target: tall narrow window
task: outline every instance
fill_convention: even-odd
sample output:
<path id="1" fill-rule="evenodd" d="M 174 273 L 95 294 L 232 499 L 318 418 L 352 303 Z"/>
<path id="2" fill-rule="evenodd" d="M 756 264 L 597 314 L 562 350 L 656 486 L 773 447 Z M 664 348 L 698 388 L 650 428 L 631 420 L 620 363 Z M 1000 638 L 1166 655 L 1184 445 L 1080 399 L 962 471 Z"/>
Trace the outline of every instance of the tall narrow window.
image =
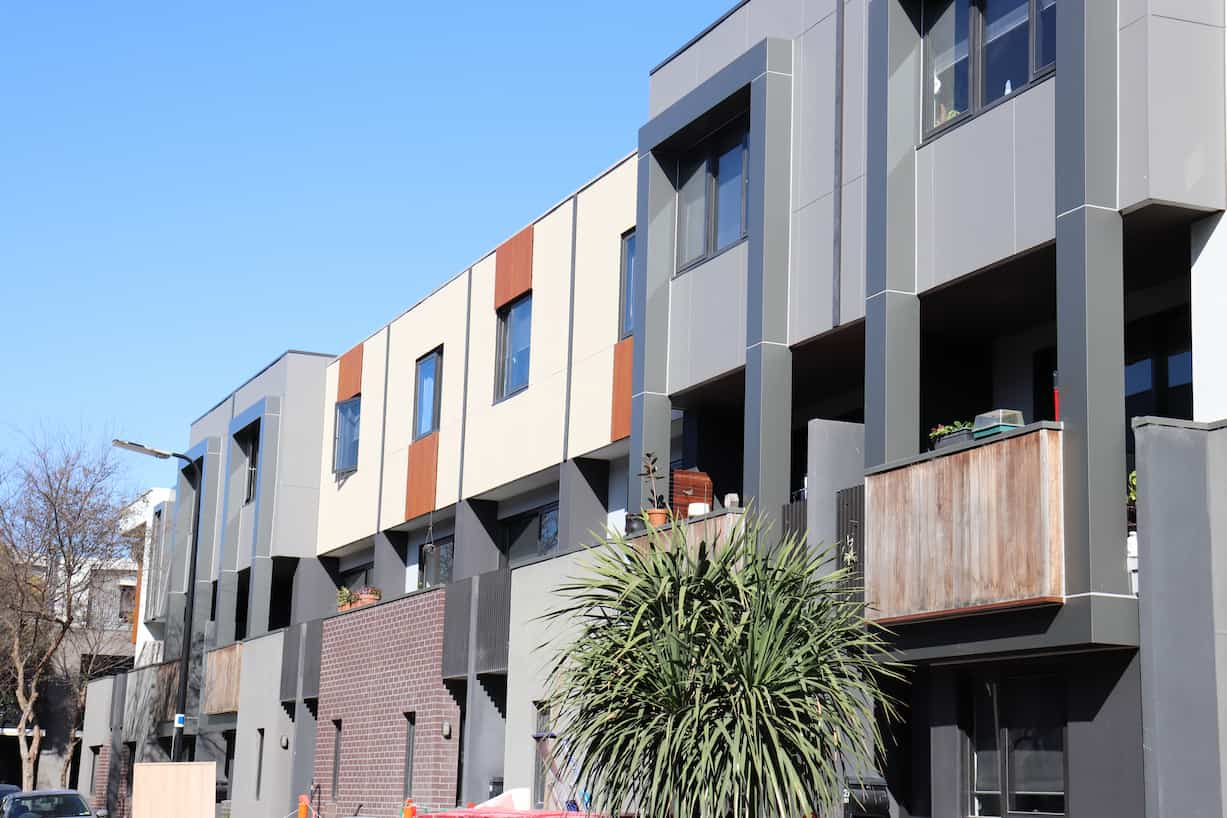
<path id="1" fill-rule="evenodd" d="M 620 315 L 619 338 L 625 338 L 633 334 L 635 329 L 634 298 L 636 283 L 636 237 L 633 229 L 622 236 L 621 262 Z"/>
<path id="2" fill-rule="evenodd" d="M 1035 64 L 1038 69 L 1054 64 L 1056 57 L 1056 0 L 1036 0 L 1037 6 L 1036 35 L 1036 49 Z"/>
<path id="3" fill-rule="evenodd" d="M 718 152 L 713 161 L 715 193 L 715 253 L 723 250 L 740 240 L 745 233 L 745 200 L 743 188 L 745 177 L 745 131 L 737 131 L 717 147 Z"/>
<path id="4" fill-rule="evenodd" d="M 331 783 L 331 798 L 335 800 L 338 796 L 341 758 L 342 720 L 335 720 L 332 722 L 334 730 L 333 757 Z"/>
<path id="5" fill-rule="evenodd" d="M 348 400 L 337 403 L 335 413 L 335 431 L 333 472 L 340 474 L 357 470 L 360 420 L 361 397 L 357 396 Z"/>
<path id="6" fill-rule="evenodd" d="M 101 745 L 90 746 L 90 758 L 89 771 L 87 780 L 87 792 L 92 795 L 96 793 L 95 783 L 94 779 L 97 772 L 100 757 Z"/>
<path id="7" fill-rule="evenodd" d="M 216 804 L 231 799 L 234 791 L 233 784 L 236 736 L 233 730 L 223 731 L 224 751 L 224 761 L 223 768 L 224 784 L 215 788 L 216 798 Z"/>
<path id="8" fill-rule="evenodd" d="M 925 102 L 927 129 L 937 128 L 970 109 L 969 10 L 969 0 L 930 0 L 924 4 L 924 21 L 923 62 L 927 92 Z"/>
<path id="9" fill-rule="evenodd" d="M 701 259 L 706 251 L 707 226 L 706 222 L 707 164 L 706 156 L 701 156 L 680 164 L 678 188 L 678 222 L 677 233 L 678 265 L 679 269 Z"/>
<path id="10" fill-rule="evenodd" d="M 997 715 L 996 686 L 993 682 L 979 681 L 974 684 L 973 701 L 973 723 L 971 776 L 973 785 L 972 802 L 972 816 L 1001 816 L 1000 771 L 998 744 L 999 725 Z"/>
<path id="11" fill-rule="evenodd" d="M 1029 12 L 1030 0 L 983 0 L 983 102 L 987 104 L 1012 93 L 1027 83 L 1030 78 L 1029 45 Z"/>
<path id="12" fill-rule="evenodd" d="M 737 243 L 746 236 L 747 164 L 748 124 L 743 116 L 688 152 L 678 163 L 677 192 L 677 267 L 679 271 L 713 256 Z"/>
<path id="13" fill-rule="evenodd" d="M 412 797 L 415 734 L 416 730 L 416 714 L 412 712 L 404 713 L 406 722 L 403 788 L 402 799 L 408 799 Z"/>
<path id="14" fill-rule="evenodd" d="M 440 417 L 441 380 L 442 368 L 442 347 L 419 359 L 416 365 L 414 404 L 414 426 L 413 439 L 417 440 L 438 430 Z"/>
<path id="15" fill-rule="evenodd" d="M 244 504 L 251 503 L 256 497 L 259 457 L 260 427 L 259 420 L 240 430 L 235 436 L 236 441 L 243 455 L 245 464 L 244 479 Z"/>
<path id="16" fill-rule="evenodd" d="M 265 745 L 265 732 L 263 728 L 257 728 L 258 745 L 256 761 L 255 799 L 260 801 L 262 790 L 262 776 Z"/>
<path id="17" fill-rule="evenodd" d="M 550 710 L 547 702 L 535 702 L 536 718 L 536 730 L 532 736 L 534 743 L 534 771 L 532 783 L 532 800 L 534 809 L 544 809 L 547 798 L 548 774 L 550 762 L 551 745 L 550 741 L 553 737 L 550 726 Z"/>
<path id="18" fill-rule="evenodd" d="M 532 297 L 530 292 L 500 310 L 498 317 L 498 368 L 496 388 L 496 400 L 504 399 L 526 388 L 529 381 Z"/>
<path id="19" fill-rule="evenodd" d="M 543 556 L 549 556 L 557 552 L 559 544 L 559 507 L 555 504 L 541 510 L 538 529 L 538 553 Z"/>

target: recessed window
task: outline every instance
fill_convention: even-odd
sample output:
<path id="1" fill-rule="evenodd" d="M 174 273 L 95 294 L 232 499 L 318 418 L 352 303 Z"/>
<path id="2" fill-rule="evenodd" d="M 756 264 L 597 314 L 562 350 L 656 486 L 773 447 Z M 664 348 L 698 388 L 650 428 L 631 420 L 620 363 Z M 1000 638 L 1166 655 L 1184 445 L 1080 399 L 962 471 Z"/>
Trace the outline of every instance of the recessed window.
<path id="1" fill-rule="evenodd" d="M 551 555 L 557 552 L 559 543 L 559 510 L 556 504 L 542 510 L 539 517 L 538 538 L 538 553 L 543 556 Z"/>
<path id="2" fill-rule="evenodd" d="M 1058 679 L 1051 677 L 1017 677 L 1002 679 L 978 676 L 972 683 L 970 776 L 971 786 L 969 809 L 971 815 L 997 817 L 1019 813 L 1061 815 L 1065 813 L 1065 749 L 1064 690 Z"/>
<path id="3" fill-rule="evenodd" d="M 414 404 L 414 426 L 413 439 L 417 440 L 434 432 L 439 429 L 442 364 L 442 349 L 440 348 L 419 359 L 416 365 Z"/>
<path id="4" fill-rule="evenodd" d="M 635 258 L 636 246 L 635 230 L 631 230 L 622 236 L 621 261 L 620 311 L 619 338 L 625 338 L 633 334 L 635 329 L 634 298 L 636 283 L 636 262 Z"/>
<path id="5" fill-rule="evenodd" d="M 1056 0 L 925 0 L 923 4 L 923 62 L 925 97 L 923 106 L 926 132 L 936 130 L 960 117 L 1015 93 L 1053 65 L 1055 60 Z"/>
<path id="6" fill-rule="evenodd" d="M 412 712 L 405 713 L 406 729 L 402 799 L 408 799 L 412 797 L 414 754 L 414 748 L 416 728 L 416 714 Z"/>
<path id="7" fill-rule="evenodd" d="M 502 308 L 498 314 L 498 366 L 495 399 L 501 400 L 527 388 L 529 379 L 531 331 L 532 297 L 530 292 Z"/>
<path id="8" fill-rule="evenodd" d="M 259 421 L 255 421 L 242 429 L 235 436 L 235 440 L 244 458 L 244 504 L 250 503 L 256 498 L 259 458 L 260 430 Z"/>
<path id="9" fill-rule="evenodd" d="M 677 184 L 677 268 L 681 270 L 717 254 L 743 239 L 746 234 L 746 212 L 748 141 L 748 127 L 744 118 L 699 145 L 679 162 Z"/>
<path id="10" fill-rule="evenodd" d="M 256 772 L 255 789 L 255 796 L 256 800 L 260 800 L 262 791 L 262 774 L 264 757 L 265 741 L 265 732 L 263 728 L 257 728 L 257 732 L 258 744 L 256 762 L 257 766 Z"/>
<path id="11" fill-rule="evenodd" d="M 335 720 L 332 722 L 334 730 L 333 752 L 331 782 L 331 797 L 334 801 L 338 796 L 341 761 L 342 720 Z"/>
<path id="12" fill-rule="evenodd" d="M 373 569 L 373 563 L 367 563 L 346 570 L 339 573 L 338 579 L 340 587 L 344 587 L 355 591 L 360 588 L 369 586 L 370 575 Z"/>
<path id="13" fill-rule="evenodd" d="M 360 420 L 361 397 L 357 396 L 348 400 L 336 403 L 335 417 L 334 458 L 333 469 L 334 473 L 347 473 L 357 469 Z"/>
<path id="14" fill-rule="evenodd" d="M 534 809 L 543 809 L 546 801 L 548 781 L 547 776 L 550 764 L 551 741 L 554 737 L 550 727 L 550 710 L 547 702 L 535 702 L 536 720 L 536 729 L 532 736 L 534 744 L 534 769 L 531 795 Z"/>
<path id="15" fill-rule="evenodd" d="M 426 543 L 419 547 L 418 589 L 424 589 L 444 585 L 451 582 L 454 547 L 451 540 Z"/>

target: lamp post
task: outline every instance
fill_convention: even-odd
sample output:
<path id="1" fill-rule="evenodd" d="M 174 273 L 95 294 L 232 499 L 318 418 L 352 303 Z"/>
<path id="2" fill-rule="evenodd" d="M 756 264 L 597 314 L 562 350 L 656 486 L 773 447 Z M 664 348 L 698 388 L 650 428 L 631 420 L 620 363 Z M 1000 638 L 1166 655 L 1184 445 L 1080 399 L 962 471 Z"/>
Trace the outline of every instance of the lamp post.
<path id="1" fill-rule="evenodd" d="M 202 466 L 185 454 L 157 449 L 135 442 L 115 439 L 111 442 L 115 447 L 164 460 L 174 457 L 184 462 L 195 474 L 195 499 L 193 515 L 188 581 L 186 596 L 181 654 L 179 662 L 178 687 L 171 755 L 171 761 L 183 761 L 183 737 L 185 726 L 195 597 L 196 593 L 197 559 L 201 505 L 204 487 Z"/>

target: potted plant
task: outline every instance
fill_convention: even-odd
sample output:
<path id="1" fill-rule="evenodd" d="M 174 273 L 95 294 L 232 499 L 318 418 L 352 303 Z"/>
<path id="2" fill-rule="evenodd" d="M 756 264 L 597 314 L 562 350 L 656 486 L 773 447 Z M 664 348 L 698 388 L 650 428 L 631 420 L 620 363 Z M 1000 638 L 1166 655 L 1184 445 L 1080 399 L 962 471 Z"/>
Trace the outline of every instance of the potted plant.
<path id="1" fill-rule="evenodd" d="M 648 452 L 643 455 L 643 471 L 638 475 L 645 483 L 648 502 L 644 509 L 643 515 L 648 524 L 655 529 L 668 523 L 669 511 L 665 496 L 657 491 L 657 481 L 663 478 L 657 467 L 658 459 L 654 453 Z"/>
<path id="2" fill-rule="evenodd" d="M 929 432 L 929 437 L 935 451 L 936 450 L 973 441 L 971 422 L 959 420 L 950 423 L 938 424 Z"/>
<path id="3" fill-rule="evenodd" d="M 342 585 L 337 592 L 337 605 L 338 611 L 344 611 L 378 602 L 381 598 L 380 589 L 369 586 L 363 586 L 354 591 Z"/>
<path id="4" fill-rule="evenodd" d="M 1136 505 L 1137 501 L 1137 474 L 1136 470 L 1132 470 L 1127 477 L 1127 530 L 1131 533 L 1136 531 L 1137 527 Z"/>

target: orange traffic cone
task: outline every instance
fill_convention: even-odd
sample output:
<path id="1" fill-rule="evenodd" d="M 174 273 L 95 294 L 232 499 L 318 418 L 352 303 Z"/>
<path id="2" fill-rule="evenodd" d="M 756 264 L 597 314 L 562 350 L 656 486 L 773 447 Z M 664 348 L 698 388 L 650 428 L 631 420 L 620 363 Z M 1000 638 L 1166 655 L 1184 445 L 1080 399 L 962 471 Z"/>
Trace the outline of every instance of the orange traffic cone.
<path id="1" fill-rule="evenodd" d="M 297 811 L 297 818 L 308 818 L 309 808 L 309 802 L 306 795 L 300 795 L 299 797 Z"/>

